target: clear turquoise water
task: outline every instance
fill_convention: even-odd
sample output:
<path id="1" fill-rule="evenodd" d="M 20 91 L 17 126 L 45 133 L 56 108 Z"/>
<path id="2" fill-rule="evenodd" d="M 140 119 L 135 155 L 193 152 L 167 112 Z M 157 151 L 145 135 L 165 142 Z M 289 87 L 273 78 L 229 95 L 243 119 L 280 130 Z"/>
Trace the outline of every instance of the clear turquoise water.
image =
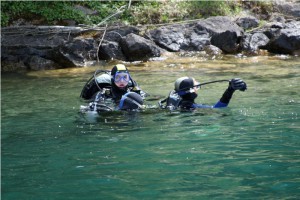
<path id="1" fill-rule="evenodd" d="M 193 76 L 201 82 L 238 77 L 242 78 L 248 83 L 248 90 L 244 92 L 236 92 L 228 108 L 216 110 L 207 109 L 189 113 L 170 113 L 154 109 L 139 113 L 114 112 L 98 117 L 93 123 L 78 115 L 79 107 L 84 104 L 78 97 L 83 86 L 96 68 L 59 70 L 18 74 L 2 74 L 1 87 L 1 191 L 3 200 L 88 199 L 298 199 L 300 195 L 300 109 L 299 86 L 300 58 L 266 57 L 238 58 L 228 56 L 221 60 L 205 60 L 195 57 L 177 58 L 129 65 L 133 76 L 144 90 L 151 94 L 151 99 L 146 104 L 157 106 L 156 98 L 163 97 L 172 89 L 174 80 L 181 76 Z M 218 100 L 227 86 L 224 82 L 202 87 L 197 102 L 213 104 Z M 103 68 L 109 69 L 112 64 Z"/>

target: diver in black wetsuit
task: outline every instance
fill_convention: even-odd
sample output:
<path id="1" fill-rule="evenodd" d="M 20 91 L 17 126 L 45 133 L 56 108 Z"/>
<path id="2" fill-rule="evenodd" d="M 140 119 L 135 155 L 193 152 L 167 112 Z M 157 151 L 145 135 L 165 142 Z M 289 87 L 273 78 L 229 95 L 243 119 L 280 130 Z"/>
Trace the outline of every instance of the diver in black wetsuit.
<path id="1" fill-rule="evenodd" d="M 135 92 L 139 94 L 144 97 L 145 93 L 142 91 L 140 89 L 137 84 L 131 77 L 127 69 L 124 65 L 120 64 L 114 66 L 111 71 L 111 82 L 110 97 L 117 103 L 119 103 L 123 95 L 129 92 Z"/>
<path id="2" fill-rule="evenodd" d="M 177 79 L 175 83 L 175 90 L 171 91 L 170 96 L 165 99 L 159 102 L 160 108 L 168 108 L 172 110 L 179 108 L 182 110 L 192 110 L 198 108 L 220 108 L 227 107 L 231 99 L 233 94 L 236 90 L 245 91 L 247 87 L 246 83 L 242 79 L 238 78 L 230 79 L 228 87 L 223 94 L 220 100 L 216 104 L 212 106 L 194 103 L 198 95 L 197 92 L 199 84 L 194 78 L 190 77 L 182 77 Z M 167 103 L 164 107 L 163 103 Z M 221 81 L 226 81 L 225 79 Z"/>
<path id="3" fill-rule="evenodd" d="M 108 99 L 112 99 L 114 103 L 118 106 L 118 109 L 133 109 L 140 108 L 143 104 L 143 100 L 146 95 L 146 93 L 140 90 L 137 84 L 131 77 L 126 67 L 122 64 L 118 64 L 113 67 L 109 75 L 109 72 L 102 74 L 98 76 L 94 75 L 93 79 L 90 79 L 86 84 L 81 93 L 81 97 L 86 100 L 90 100 L 91 109 L 95 110 L 95 106 L 102 106 L 102 108 L 113 110 L 111 107 L 106 105 Z"/>

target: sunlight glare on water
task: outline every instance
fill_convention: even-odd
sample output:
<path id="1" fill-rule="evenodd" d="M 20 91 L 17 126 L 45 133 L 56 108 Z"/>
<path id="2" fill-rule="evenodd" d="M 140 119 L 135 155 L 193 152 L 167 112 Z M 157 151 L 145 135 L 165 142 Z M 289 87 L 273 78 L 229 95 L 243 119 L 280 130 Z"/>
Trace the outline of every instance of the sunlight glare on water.
<path id="1" fill-rule="evenodd" d="M 117 112 L 105 113 L 89 121 L 79 114 L 79 107 L 86 103 L 78 98 L 82 88 L 98 67 L 31 72 L 24 74 L 2 74 L 1 141 L 2 163 L 2 199 L 9 200 L 24 199 L 191 199 L 297 199 L 300 195 L 300 160 L 299 85 L 300 59 L 279 56 L 241 58 L 233 56 L 226 56 L 218 60 L 208 60 L 196 57 L 175 56 L 171 59 L 138 63 L 126 63 L 133 77 L 142 89 L 151 95 L 145 103 L 153 108 L 140 112 Z M 248 88 L 245 92 L 236 91 L 227 109 L 204 109 L 193 112 L 169 112 L 158 109 L 157 103 L 159 99 L 164 98 L 174 86 L 174 81 L 181 76 L 193 76 L 200 82 L 239 77 L 247 82 Z M 202 86 L 196 102 L 211 105 L 217 102 L 227 87 L 227 82 Z M 110 63 L 100 69 L 111 69 L 114 63 Z"/>

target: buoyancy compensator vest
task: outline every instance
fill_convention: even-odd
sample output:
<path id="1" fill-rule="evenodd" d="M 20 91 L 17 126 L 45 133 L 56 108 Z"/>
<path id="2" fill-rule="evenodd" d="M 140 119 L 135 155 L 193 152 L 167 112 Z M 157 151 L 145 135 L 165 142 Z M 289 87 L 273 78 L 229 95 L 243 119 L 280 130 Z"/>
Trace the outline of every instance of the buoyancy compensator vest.
<path id="1" fill-rule="evenodd" d="M 168 97 L 160 101 L 159 100 L 159 104 L 160 108 L 165 109 L 173 110 L 177 109 L 179 105 L 182 100 L 182 99 L 175 90 L 174 90 L 170 92 Z"/>

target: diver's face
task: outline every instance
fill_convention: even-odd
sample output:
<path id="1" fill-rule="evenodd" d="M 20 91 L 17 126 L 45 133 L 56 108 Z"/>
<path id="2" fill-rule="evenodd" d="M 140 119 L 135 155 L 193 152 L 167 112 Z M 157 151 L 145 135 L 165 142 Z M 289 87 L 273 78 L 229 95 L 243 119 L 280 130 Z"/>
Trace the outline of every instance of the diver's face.
<path id="1" fill-rule="evenodd" d="M 127 73 L 122 72 L 120 73 L 116 73 L 115 77 L 114 78 L 115 85 L 120 88 L 123 88 L 127 86 L 129 82 L 129 74 Z"/>

